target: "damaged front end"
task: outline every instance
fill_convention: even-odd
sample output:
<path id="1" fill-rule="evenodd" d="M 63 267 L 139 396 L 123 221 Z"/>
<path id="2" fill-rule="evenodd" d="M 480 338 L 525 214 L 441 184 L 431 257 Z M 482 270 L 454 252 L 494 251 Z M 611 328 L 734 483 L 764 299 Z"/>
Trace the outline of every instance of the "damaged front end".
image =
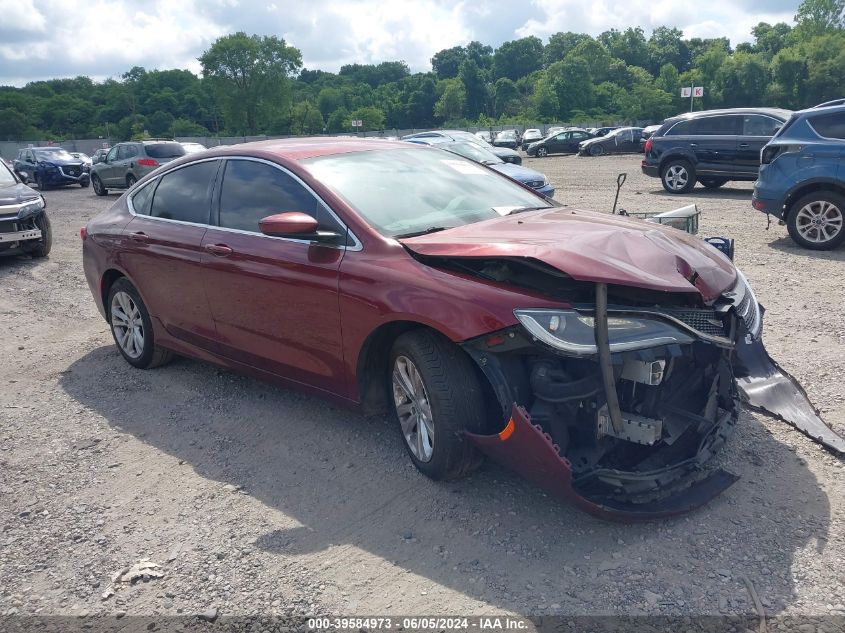
<path id="1" fill-rule="evenodd" d="M 747 367 L 736 361 L 738 344 L 746 358 L 761 345 L 762 312 L 744 277 L 739 273 L 735 287 L 707 305 L 690 293 L 666 295 L 589 283 L 595 295 L 592 302 L 586 300 L 584 284 L 579 284 L 581 301 L 565 308 L 515 310 L 519 325 L 465 342 L 464 347 L 492 383 L 506 425 L 494 435 L 469 435 L 474 443 L 488 455 L 585 510 L 600 517 L 628 521 L 680 514 L 702 505 L 732 485 L 739 477 L 706 465 L 725 442 L 738 420 L 741 394 L 734 368 L 738 365 L 741 376 L 748 376 Z"/>

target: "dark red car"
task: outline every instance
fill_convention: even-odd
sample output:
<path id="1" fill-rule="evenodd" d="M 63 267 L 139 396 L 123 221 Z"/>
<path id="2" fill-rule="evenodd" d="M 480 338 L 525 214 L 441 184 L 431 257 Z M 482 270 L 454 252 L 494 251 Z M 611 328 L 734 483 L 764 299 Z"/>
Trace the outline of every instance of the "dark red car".
<path id="1" fill-rule="evenodd" d="M 432 148 L 367 139 L 307 139 L 250 143 L 186 156 L 151 173 L 82 230 L 85 274 L 99 309 L 110 324 L 119 351 L 130 364 L 143 369 L 161 364 L 176 352 L 338 400 L 367 412 L 389 411 L 416 466 L 433 479 L 451 479 L 473 471 L 485 452 L 593 513 L 616 517 L 658 516 L 687 510 L 716 495 L 736 480 L 728 472 L 702 469 L 736 423 L 739 407 L 731 354 L 739 338 L 760 336 L 761 317 L 756 298 L 729 259 L 695 236 L 641 221 L 559 207 L 525 187 L 481 165 Z"/>

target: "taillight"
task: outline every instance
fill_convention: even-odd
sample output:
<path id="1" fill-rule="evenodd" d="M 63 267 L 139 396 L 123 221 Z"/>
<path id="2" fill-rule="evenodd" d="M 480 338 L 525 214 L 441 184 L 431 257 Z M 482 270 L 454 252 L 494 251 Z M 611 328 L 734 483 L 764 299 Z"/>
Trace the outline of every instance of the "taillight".
<path id="1" fill-rule="evenodd" d="M 139 166 L 151 167 L 155 167 L 159 166 L 158 161 L 149 158 L 145 158 L 137 161 Z"/>
<path id="2" fill-rule="evenodd" d="M 653 143 L 652 138 L 648 138 L 646 142 L 644 148 L 645 153 L 649 153 L 651 150 Z"/>
<path id="3" fill-rule="evenodd" d="M 85 226 L 81 227 L 79 232 L 80 238 L 84 241 L 87 237 L 87 230 Z"/>

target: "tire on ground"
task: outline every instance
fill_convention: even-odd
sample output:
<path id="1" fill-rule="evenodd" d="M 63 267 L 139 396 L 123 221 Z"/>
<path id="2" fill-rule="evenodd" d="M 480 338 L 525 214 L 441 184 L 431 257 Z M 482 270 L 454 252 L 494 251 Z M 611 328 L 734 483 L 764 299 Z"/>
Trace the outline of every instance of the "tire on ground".
<path id="1" fill-rule="evenodd" d="M 786 221 L 787 229 L 791 238 L 802 247 L 813 250 L 830 250 L 845 242 L 845 195 L 829 190 L 819 190 L 803 196 L 790 205 Z M 829 205 L 825 214 L 826 223 L 814 230 L 811 226 L 813 214 L 823 211 L 822 205 Z M 820 241 L 812 241 L 817 238 L 824 238 L 826 233 L 830 233 L 829 237 Z M 806 213 L 802 213 L 803 209 L 807 209 Z"/>
<path id="2" fill-rule="evenodd" d="M 172 359 L 173 353 L 169 350 L 156 346 L 151 319 L 147 309 L 137 290 L 126 277 L 120 277 L 110 287 L 105 308 L 108 315 L 110 327 L 116 346 L 125 360 L 136 368 L 145 369 L 154 368 L 166 364 Z M 112 325 L 111 306 L 114 295 L 122 291 L 129 295 L 137 307 L 142 317 L 144 345 L 142 353 L 138 358 L 132 358 L 125 353 L 118 341 Z"/>

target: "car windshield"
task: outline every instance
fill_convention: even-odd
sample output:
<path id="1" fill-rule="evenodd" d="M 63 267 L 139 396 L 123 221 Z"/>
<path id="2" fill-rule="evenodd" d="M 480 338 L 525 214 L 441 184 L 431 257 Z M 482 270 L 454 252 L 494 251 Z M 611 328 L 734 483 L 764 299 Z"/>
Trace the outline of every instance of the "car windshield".
<path id="1" fill-rule="evenodd" d="M 53 159 L 66 160 L 74 160 L 74 157 L 66 150 L 62 148 L 41 148 L 33 150 L 37 160 L 49 160 Z"/>
<path id="2" fill-rule="evenodd" d="M 16 184 L 16 181 L 12 173 L 2 159 L 0 159 L 0 187 L 4 187 L 9 186 Z"/>
<path id="3" fill-rule="evenodd" d="M 456 142 L 454 143 L 443 144 L 443 149 L 465 157 L 477 162 L 485 164 L 502 164 L 504 161 L 485 148 L 475 144 L 466 142 Z"/>
<path id="4" fill-rule="evenodd" d="M 340 196 L 375 229 L 388 238 L 465 225 L 501 216 L 523 208 L 550 207 L 543 199 L 509 180 L 462 157 L 423 148 L 411 148 L 350 153 L 312 158 L 302 161 L 310 173 Z"/>

